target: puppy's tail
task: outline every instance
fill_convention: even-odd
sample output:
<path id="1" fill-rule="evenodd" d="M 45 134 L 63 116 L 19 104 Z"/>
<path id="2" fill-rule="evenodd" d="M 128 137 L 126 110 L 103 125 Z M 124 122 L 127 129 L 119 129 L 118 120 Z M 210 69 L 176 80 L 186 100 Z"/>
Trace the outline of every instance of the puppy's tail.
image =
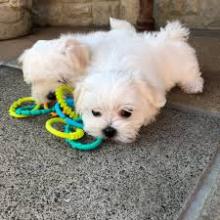
<path id="1" fill-rule="evenodd" d="M 168 22 L 166 26 L 165 27 L 160 29 L 161 36 L 162 36 L 169 40 L 183 41 L 187 41 L 189 37 L 190 32 L 188 28 L 184 27 L 183 24 L 180 23 L 180 21 L 174 21 L 172 22 Z"/>

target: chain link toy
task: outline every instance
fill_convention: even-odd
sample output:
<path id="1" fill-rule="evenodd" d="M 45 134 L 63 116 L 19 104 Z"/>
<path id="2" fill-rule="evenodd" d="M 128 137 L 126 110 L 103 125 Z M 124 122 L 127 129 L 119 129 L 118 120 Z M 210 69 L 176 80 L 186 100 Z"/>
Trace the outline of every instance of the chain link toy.
<path id="1" fill-rule="evenodd" d="M 54 117 L 46 121 L 46 125 L 45 126 L 48 131 L 57 137 L 64 138 L 65 140 L 70 146 L 72 148 L 80 150 L 92 150 L 98 148 L 103 141 L 103 138 L 99 137 L 95 138 L 95 140 L 89 143 L 80 143 L 79 140 L 83 137 L 85 133 L 83 129 L 83 124 L 82 120 L 79 116 L 74 110 L 74 100 L 71 98 L 74 90 L 69 86 L 63 85 L 59 87 L 55 91 L 57 101 L 54 106 L 49 108 L 48 104 L 40 105 L 35 104 L 35 100 L 31 97 L 27 97 L 21 98 L 16 101 L 10 106 L 9 111 L 10 116 L 18 119 L 30 117 L 40 115 L 49 114 L 49 113 L 53 116 L 57 116 L 59 117 Z M 59 123 L 64 124 L 64 131 L 60 131 L 54 128 L 54 124 L 58 124 Z"/>

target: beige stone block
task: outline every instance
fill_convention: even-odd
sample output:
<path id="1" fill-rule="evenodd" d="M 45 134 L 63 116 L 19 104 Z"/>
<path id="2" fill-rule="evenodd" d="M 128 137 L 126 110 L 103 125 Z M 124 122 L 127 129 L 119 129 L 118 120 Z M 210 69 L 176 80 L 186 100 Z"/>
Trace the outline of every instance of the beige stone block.
<path id="1" fill-rule="evenodd" d="M 13 2 L 13 6 L 11 1 L 5 2 L 4 3 L 0 2 L 0 39 L 7 39 L 17 37 L 26 34 L 30 31 L 31 25 L 32 23 L 30 13 L 26 8 L 31 7 L 31 5 L 32 1 L 27 2 L 24 0 L 18 0 Z"/>
<path id="2" fill-rule="evenodd" d="M 10 23 L 8 23 L 0 22 L 0 40 L 4 39 L 8 39 L 13 38 L 27 34 L 30 30 L 32 24 L 31 22 L 31 18 L 30 14 L 26 11 L 25 10 L 20 14 L 22 14 L 21 18 L 17 21 Z"/>
<path id="3" fill-rule="evenodd" d="M 62 12 L 63 16 L 62 17 L 62 23 L 67 25 L 76 26 L 84 26 L 92 24 L 92 6 L 90 3 L 78 4 L 71 4 L 68 3 L 64 4 Z"/>
<path id="4" fill-rule="evenodd" d="M 200 7 L 199 0 L 186 0 L 185 3 L 185 10 L 187 13 L 188 14 L 198 14 L 200 10 L 199 11 Z"/>
<path id="5" fill-rule="evenodd" d="M 86 17 L 82 19 L 79 15 L 79 17 L 71 17 L 67 18 L 67 17 L 63 19 L 61 25 L 68 26 L 82 27 L 86 27 L 92 25 L 92 17 Z"/>
<path id="6" fill-rule="evenodd" d="M 62 2 L 67 3 L 90 3 L 93 1 L 91 0 L 61 0 Z"/>
<path id="7" fill-rule="evenodd" d="M 107 3 L 115 1 L 116 2 L 120 2 L 120 0 L 92 0 L 92 2 L 98 2 Z"/>
<path id="8" fill-rule="evenodd" d="M 165 24 L 167 20 L 171 20 L 178 19 L 185 23 L 189 26 L 192 27 L 196 27 L 202 18 L 199 17 L 200 9 L 200 7 L 199 0 L 183 0 L 185 1 L 179 0 L 155 0 L 155 11 L 154 16 L 156 19 L 156 23 L 160 25 L 164 25 Z"/>
<path id="9" fill-rule="evenodd" d="M 32 6 L 32 0 L 9 0 L 9 5 L 14 8 L 20 8 L 22 7 L 27 9 L 28 8 L 30 9 Z"/>
<path id="10" fill-rule="evenodd" d="M 127 20 L 132 23 L 134 24 L 136 23 L 139 12 L 139 0 L 121 0 L 120 11 L 120 18 Z"/>
<path id="11" fill-rule="evenodd" d="M 24 15 L 22 14 L 24 14 L 24 10 L 18 10 L 14 9 L 7 4 L 0 4 L 0 22 L 3 23 L 9 23 L 7 24 L 19 21 Z"/>
<path id="12" fill-rule="evenodd" d="M 81 16 L 83 18 L 85 16 L 87 17 L 92 16 L 92 5 L 90 4 L 85 3 L 83 4 L 81 3 L 77 4 L 73 4 L 67 3 L 63 5 L 63 13 L 65 13 L 65 16 Z"/>
<path id="13" fill-rule="evenodd" d="M 106 1 L 104 2 L 94 2 L 93 5 L 92 9 L 93 17 L 93 24 L 96 25 L 108 25 L 109 23 L 109 17 L 113 17 L 118 18 L 120 15 L 120 3 L 117 1 Z"/>
<path id="14" fill-rule="evenodd" d="M 33 8 L 35 12 L 33 17 L 34 21 L 35 24 L 44 26 L 45 25 L 58 25 L 62 23 L 62 10 L 63 6 L 62 5 L 59 1 L 47 0 L 46 2 L 43 0 L 36 0 L 38 1 L 34 1 Z"/>
<path id="15" fill-rule="evenodd" d="M 199 0 L 200 2 L 200 15 L 202 19 L 203 20 L 199 20 L 202 22 L 202 26 L 206 27 L 204 28 L 215 29 L 220 29 L 220 5 L 218 0 L 211 0 L 207 3 L 201 0 Z"/>

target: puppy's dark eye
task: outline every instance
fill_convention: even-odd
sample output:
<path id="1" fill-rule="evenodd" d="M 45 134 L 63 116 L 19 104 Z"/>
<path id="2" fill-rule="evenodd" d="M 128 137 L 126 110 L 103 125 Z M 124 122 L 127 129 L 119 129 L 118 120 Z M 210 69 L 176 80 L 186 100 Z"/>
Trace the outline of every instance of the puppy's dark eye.
<path id="1" fill-rule="evenodd" d="M 121 110 L 119 114 L 120 114 L 121 117 L 125 118 L 129 118 L 132 114 L 132 112 L 130 111 L 125 110 Z"/>
<path id="2" fill-rule="evenodd" d="M 101 115 L 101 112 L 92 110 L 92 112 L 93 116 L 98 117 L 102 116 Z"/>
<path id="3" fill-rule="evenodd" d="M 56 100 L 56 97 L 55 92 L 49 92 L 47 95 L 47 99 L 52 100 Z"/>

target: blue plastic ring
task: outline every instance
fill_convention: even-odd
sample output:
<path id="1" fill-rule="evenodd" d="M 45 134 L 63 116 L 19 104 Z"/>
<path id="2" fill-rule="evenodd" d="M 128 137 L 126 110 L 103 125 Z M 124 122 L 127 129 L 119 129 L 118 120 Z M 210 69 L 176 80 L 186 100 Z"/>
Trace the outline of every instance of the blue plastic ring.
<path id="1" fill-rule="evenodd" d="M 55 105 L 55 110 L 58 116 L 62 118 L 67 124 L 72 126 L 75 127 L 83 129 L 83 124 L 80 118 L 79 118 L 75 120 L 72 119 L 66 116 L 62 111 L 58 102 Z"/>

